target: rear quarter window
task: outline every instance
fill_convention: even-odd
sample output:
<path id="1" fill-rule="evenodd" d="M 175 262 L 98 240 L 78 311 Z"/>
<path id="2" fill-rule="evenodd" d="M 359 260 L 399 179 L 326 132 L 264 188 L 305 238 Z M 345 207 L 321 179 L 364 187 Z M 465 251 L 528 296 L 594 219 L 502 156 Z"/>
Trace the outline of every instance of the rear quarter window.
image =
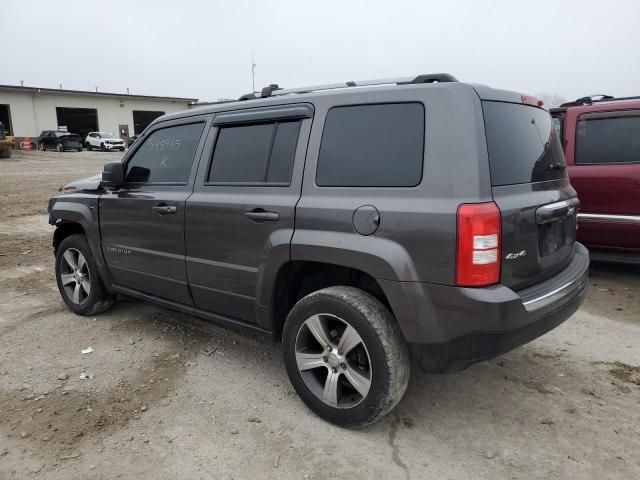
<path id="1" fill-rule="evenodd" d="M 539 108 L 520 104 L 489 101 L 483 101 L 483 108 L 492 186 L 541 182 L 566 177 L 566 164 L 557 132 L 549 112 Z"/>
<path id="2" fill-rule="evenodd" d="M 575 158 L 576 164 L 625 164 L 640 163 L 640 111 L 638 115 L 621 117 L 599 118 L 582 118 L 578 120 L 576 134 L 576 153 Z"/>
<path id="3" fill-rule="evenodd" d="M 316 185 L 321 186 L 344 187 L 410 187 L 418 185 L 421 181 L 424 155 L 425 116 L 423 104 L 418 103 L 404 103 L 400 104 L 381 104 L 334 107 L 327 114 L 321 144 L 316 175 Z"/>

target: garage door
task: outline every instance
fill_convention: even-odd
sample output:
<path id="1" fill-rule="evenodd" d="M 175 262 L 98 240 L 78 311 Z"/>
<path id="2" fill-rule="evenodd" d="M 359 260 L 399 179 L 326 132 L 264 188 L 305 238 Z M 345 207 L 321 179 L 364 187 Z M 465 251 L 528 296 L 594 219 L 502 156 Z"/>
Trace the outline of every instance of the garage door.
<path id="1" fill-rule="evenodd" d="M 67 127 L 68 131 L 79 135 L 83 140 L 89 132 L 98 131 L 98 122 L 97 109 L 60 107 L 56 107 L 58 127 Z"/>
<path id="2" fill-rule="evenodd" d="M 134 130 L 134 134 L 137 135 L 141 134 L 147 126 L 157 118 L 165 114 L 165 112 L 159 111 L 139 111 L 133 110 Z"/>

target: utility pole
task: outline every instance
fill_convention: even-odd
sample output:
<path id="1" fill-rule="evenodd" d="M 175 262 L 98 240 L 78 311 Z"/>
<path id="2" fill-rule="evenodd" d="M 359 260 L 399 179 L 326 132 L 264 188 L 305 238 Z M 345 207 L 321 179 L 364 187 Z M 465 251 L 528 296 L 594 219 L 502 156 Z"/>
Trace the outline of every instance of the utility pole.
<path id="1" fill-rule="evenodd" d="M 251 66 L 252 74 L 252 92 L 256 93 L 255 86 L 255 69 L 256 65 L 254 61 L 254 55 L 252 50 L 251 54 L 252 68 Z"/>

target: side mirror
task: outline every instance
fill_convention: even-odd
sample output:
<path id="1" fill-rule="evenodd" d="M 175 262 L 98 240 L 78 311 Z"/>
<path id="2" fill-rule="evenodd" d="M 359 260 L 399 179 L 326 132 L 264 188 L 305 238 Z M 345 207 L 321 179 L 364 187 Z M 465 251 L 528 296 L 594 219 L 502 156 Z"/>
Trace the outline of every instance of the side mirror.
<path id="1" fill-rule="evenodd" d="M 118 160 L 114 162 L 110 162 L 105 164 L 103 168 L 101 184 L 106 187 L 115 187 L 113 188 L 121 187 L 126 182 L 124 177 L 125 171 L 124 164 Z"/>

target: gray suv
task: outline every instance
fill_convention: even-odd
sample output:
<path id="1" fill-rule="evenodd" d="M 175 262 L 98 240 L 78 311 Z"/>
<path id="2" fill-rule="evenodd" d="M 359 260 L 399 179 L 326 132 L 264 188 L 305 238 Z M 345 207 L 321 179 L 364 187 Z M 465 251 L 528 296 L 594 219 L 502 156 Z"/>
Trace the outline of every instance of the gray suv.
<path id="1" fill-rule="evenodd" d="M 256 332 L 283 343 L 284 363 L 293 386 L 310 409 L 328 421 L 350 427 L 368 425 L 391 410 L 403 396 L 409 379 L 410 359 L 426 371 L 451 371 L 507 351 L 550 331 L 574 313 L 584 299 L 589 261 L 587 249 L 575 241 L 578 200 L 567 176 L 562 150 L 548 111 L 532 96 L 459 82 L 447 73 L 404 79 L 362 82 L 284 90 L 272 85 L 237 101 L 161 116 L 150 125 L 121 161 L 105 164 L 102 176 L 71 183 L 49 203 L 57 281 L 63 300 L 76 314 L 95 315 L 111 306 L 117 294 L 145 300 L 233 328 Z"/>

